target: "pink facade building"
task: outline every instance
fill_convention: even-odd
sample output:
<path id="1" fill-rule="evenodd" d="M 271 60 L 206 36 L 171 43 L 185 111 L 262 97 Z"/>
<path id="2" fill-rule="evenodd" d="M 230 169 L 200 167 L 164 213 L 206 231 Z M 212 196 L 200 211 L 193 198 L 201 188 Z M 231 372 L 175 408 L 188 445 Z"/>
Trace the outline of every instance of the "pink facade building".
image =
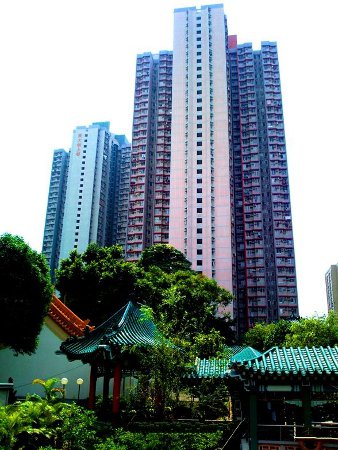
<path id="1" fill-rule="evenodd" d="M 214 278 L 224 287 L 232 291 L 233 285 L 232 211 L 231 198 L 231 184 L 229 134 L 227 60 L 226 40 L 227 36 L 225 16 L 222 5 L 203 6 L 200 10 L 193 8 L 175 9 L 172 118 L 170 212 L 169 242 L 184 253 L 192 263 L 192 268 L 203 273 L 210 278 Z"/>
<path id="2" fill-rule="evenodd" d="M 168 243 L 169 235 L 169 210 L 170 158 L 172 71 L 172 52 L 162 51 L 157 55 L 146 53 L 137 56 L 134 107 L 130 184 L 130 191 L 128 215 L 128 226 L 126 250 L 126 259 L 130 261 L 136 261 L 144 248 L 157 243 Z"/>

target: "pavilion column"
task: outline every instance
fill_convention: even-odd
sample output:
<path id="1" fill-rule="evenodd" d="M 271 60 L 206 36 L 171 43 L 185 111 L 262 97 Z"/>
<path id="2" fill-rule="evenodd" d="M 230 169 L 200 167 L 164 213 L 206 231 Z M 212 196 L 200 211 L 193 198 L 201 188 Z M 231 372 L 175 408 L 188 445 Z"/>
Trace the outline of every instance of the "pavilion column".
<path id="1" fill-rule="evenodd" d="M 97 374 L 97 364 L 93 362 L 92 364 L 91 362 L 90 380 L 89 387 L 89 393 L 88 408 L 92 410 L 94 409 L 95 405 L 96 390 Z"/>
<path id="2" fill-rule="evenodd" d="M 303 418 L 304 425 L 305 429 L 310 429 L 312 425 L 311 410 L 311 387 L 305 387 L 303 386 L 302 398 Z"/>
<path id="3" fill-rule="evenodd" d="M 117 361 L 114 368 L 114 375 L 113 396 L 113 401 L 112 410 L 113 414 L 115 417 L 119 414 L 120 410 L 120 400 L 121 380 L 121 362 Z"/>
<path id="4" fill-rule="evenodd" d="M 257 427 L 257 396 L 256 392 L 254 392 L 250 391 L 249 396 L 249 428 L 250 446 L 250 450 L 257 450 L 258 448 Z"/>

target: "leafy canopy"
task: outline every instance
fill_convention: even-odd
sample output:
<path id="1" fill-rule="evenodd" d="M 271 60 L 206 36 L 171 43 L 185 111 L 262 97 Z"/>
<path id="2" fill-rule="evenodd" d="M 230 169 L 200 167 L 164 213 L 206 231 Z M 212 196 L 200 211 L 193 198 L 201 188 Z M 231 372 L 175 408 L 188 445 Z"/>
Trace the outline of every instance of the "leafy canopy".
<path id="1" fill-rule="evenodd" d="M 56 288 L 60 291 L 62 301 L 68 305 L 75 313 L 84 318 L 89 318 L 91 322 L 97 325 L 103 322 L 132 298 L 135 285 L 139 275 L 140 270 L 136 264 L 123 261 L 121 247 L 117 246 L 105 247 L 100 247 L 96 244 L 92 243 L 87 248 L 85 252 L 81 254 L 74 250 L 70 253 L 68 258 L 61 261 L 60 267 L 56 272 Z"/>
<path id="2" fill-rule="evenodd" d="M 282 320 L 278 322 L 269 324 L 258 323 L 246 333 L 244 337 L 244 343 L 262 351 L 267 350 L 274 346 L 299 347 L 312 346 L 334 346 L 338 344 L 338 314 L 331 311 L 327 317 L 318 317 L 302 318 L 298 320 L 289 321 Z"/>
<path id="3" fill-rule="evenodd" d="M 152 266 L 160 268 L 163 271 L 169 273 L 173 273 L 179 270 L 190 270 L 191 264 L 186 258 L 183 253 L 171 245 L 167 244 L 157 244 L 145 249 L 142 253 L 140 258 L 138 262 L 139 265 L 146 270 L 149 270 Z"/>
<path id="4" fill-rule="evenodd" d="M 37 338 L 41 330 L 43 320 L 48 311 L 52 296 L 52 286 L 48 266 L 43 256 L 32 249 L 21 237 L 9 234 L 0 235 L 0 305 L 2 321 L 0 329 L 0 345 L 8 346 L 18 353 L 33 353 L 37 344 Z"/>

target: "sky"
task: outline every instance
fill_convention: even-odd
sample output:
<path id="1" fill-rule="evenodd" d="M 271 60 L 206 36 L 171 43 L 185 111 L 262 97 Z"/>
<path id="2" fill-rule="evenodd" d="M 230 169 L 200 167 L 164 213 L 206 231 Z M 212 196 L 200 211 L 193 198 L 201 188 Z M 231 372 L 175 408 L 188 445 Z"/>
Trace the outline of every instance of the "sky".
<path id="1" fill-rule="evenodd" d="M 136 55 L 146 51 L 173 50 L 173 8 L 200 5 L 208 3 L 188 0 L 59 0 L 0 1 L 0 235 L 6 232 L 22 236 L 35 250 L 41 251 L 53 149 L 70 148 L 74 127 L 100 121 L 110 121 L 112 133 L 131 135 Z M 338 222 L 337 194 L 338 170 L 337 108 L 338 103 L 337 36 L 335 2 L 331 0 L 223 0 L 230 34 L 237 34 L 239 43 L 252 42 L 255 49 L 259 49 L 261 41 L 277 41 L 281 76 L 294 232 L 300 312 L 302 316 L 327 313 L 324 275 L 330 265 L 338 262 L 337 226 Z"/>

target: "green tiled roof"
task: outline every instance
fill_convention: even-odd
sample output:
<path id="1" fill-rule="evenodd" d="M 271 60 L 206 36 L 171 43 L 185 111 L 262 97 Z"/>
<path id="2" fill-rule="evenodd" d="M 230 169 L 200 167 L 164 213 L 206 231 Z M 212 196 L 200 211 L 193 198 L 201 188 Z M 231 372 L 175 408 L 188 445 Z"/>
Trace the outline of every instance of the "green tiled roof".
<path id="1" fill-rule="evenodd" d="M 273 347 L 258 357 L 248 360 L 235 363 L 233 367 L 239 369 L 245 369 L 255 373 L 268 374 L 299 374 L 303 375 L 312 374 L 338 374 L 338 347 L 306 347 L 302 348 L 298 347 L 283 348 Z"/>
<path id="2" fill-rule="evenodd" d="M 232 346 L 225 346 L 223 352 L 226 358 L 218 359 L 214 358 L 208 359 L 201 359 L 197 358 L 196 365 L 194 369 L 188 376 L 190 378 L 214 378 L 212 377 L 224 378 L 227 373 L 229 363 L 235 355 L 239 354 L 246 350 L 246 349 L 250 347 Z"/>
<path id="3" fill-rule="evenodd" d="M 86 335 L 78 338 L 70 338 L 63 342 L 60 347 L 60 352 L 67 355 L 68 359 L 73 360 L 81 360 L 85 362 L 92 359 L 98 351 L 109 350 L 126 345 L 152 346 L 158 344 L 158 333 L 155 325 L 152 321 L 148 320 L 143 317 L 139 307 L 133 303 L 129 302 L 105 322 Z"/>
<path id="4" fill-rule="evenodd" d="M 230 358 L 230 362 L 236 362 L 238 363 L 258 357 L 262 355 L 262 353 L 255 349 L 251 347 L 244 347 L 240 352 L 236 353 Z"/>
<path id="5" fill-rule="evenodd" d="M 302 348 L 298 347 L 283 348 L 274 347 L 262 354 L 258 351 L 250 347 L 247 347 L 235 352 L 227 358 L 221 359 L 197 359 L 195 370 L 190 374 L 190 378 L 219 378 L 232 377 L 238 374 L 244 376 L 245 372 L 250 373 L 278 375 L 300 374 L 301 376 L 312 374 L 333 374 L 338 375 L 338 347 L 306 347 Z"/>

